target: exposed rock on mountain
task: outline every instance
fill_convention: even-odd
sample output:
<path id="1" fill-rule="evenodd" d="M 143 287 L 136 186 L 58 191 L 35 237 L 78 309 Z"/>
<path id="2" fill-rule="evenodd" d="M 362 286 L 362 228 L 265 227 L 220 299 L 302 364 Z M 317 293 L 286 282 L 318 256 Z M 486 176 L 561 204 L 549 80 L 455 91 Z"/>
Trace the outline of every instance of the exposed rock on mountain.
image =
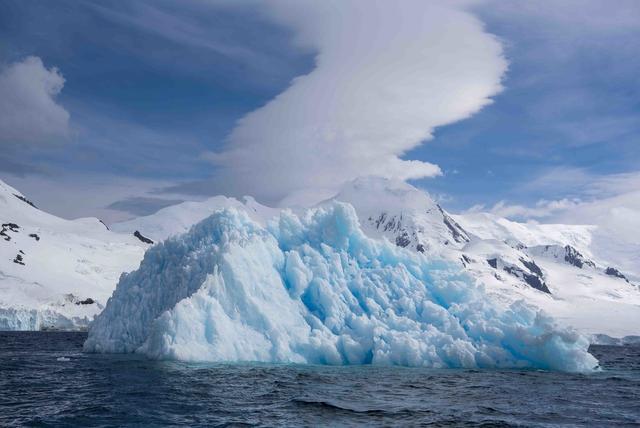
<path id="1" fill-rule="evenodd" d="M 31 206 L 31 207 L 36 208 L 37 208 L 34 203 L 29 200 L 22 195 L 20 194 L 14 194 L 15 197 Z"/>
<path id="2" fill-rule="evenodd" d="M 611 267 L 607 267 L 605 270 L 605 274 L 619 278 L 624 280 L 627 282 L 629 282 L 625 275 L 621 273 L 618 269 Z"/>
<path id="3" fill-rule="evenodd" d="M 133 235 L 143 243 L 153 245 L 154 243 L 154 241 L 146 237 L 136 230 L 133 234 Z"/>
<path id="4" fill-rule="evenodd" d="M 534 246 L 526 249 L 531 256 L 548 257 L 558 260 L 562 260 L 567 263 L 578 268 L 588 267 L 596 269 L 596 263 L 590 260 L 582 254 L 576 249 L 570 245 L 560 246 L 562 245 L 546 245 L 542 246 Z"/>

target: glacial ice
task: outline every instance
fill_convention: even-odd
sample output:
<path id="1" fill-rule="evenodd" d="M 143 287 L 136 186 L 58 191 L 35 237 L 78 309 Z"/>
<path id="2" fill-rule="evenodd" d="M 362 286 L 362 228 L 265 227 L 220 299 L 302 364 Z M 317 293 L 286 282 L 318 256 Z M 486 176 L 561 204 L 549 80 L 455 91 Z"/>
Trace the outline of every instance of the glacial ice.
<path id="1" fill-rule="evenodd" d="M 193 227 L 187 234 L 171 238 L 147 250 L 139 270 L 123 275 L 106 308 L 91 325 L 84 349 L 89 352 L 140 353 L 152 358 L 197 361 L 249 361 L 327 364 L 371 364 L 440 367 L 491 368 L 523 367 L 586 372 L 597 366 L 597 360 L 587 352 L 588 340 L 575 332 L 557 327 L 551 318 L 520 301 L 505 308 L 495 302 L 455 265 L 400 248 L 385 240 L 369 239 L 361 230 L 354 209 L 346 203 L 332 202 L 296 215 L 286 210 L 264 228 L 237 209 L 222 209 Z"/>

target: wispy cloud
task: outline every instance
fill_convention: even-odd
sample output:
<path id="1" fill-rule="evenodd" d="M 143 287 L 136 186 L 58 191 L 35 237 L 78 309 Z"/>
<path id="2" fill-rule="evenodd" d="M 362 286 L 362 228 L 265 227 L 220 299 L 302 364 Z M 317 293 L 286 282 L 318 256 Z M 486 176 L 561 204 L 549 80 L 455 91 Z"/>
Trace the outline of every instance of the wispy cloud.
<path id="1" fill-rule="evenodd" d="M 603 198 L 640 190 L 640 171 L 606 174 L 597 174 L 583 168 L 567 167 L 556 167 L 546 171 L 522 186 L 523 191 L 550 193 L 549 189 L 583 199 L 596 198 Z"/>
<path id="2" fill-rule="evenodd" d="M 262 9 L 262 4 L 251 1 L 210 1 L 184 0 L 179 2 L 162 0 L 158 1 L 136 0 L 128 3 L 116 3 L 112 5 L 96 2 L 90 2 L 85 5 L 104 18 L 122 27 L 145 33 L 186 49 L 195 49 L 203 55 L 215 56 L 227 61 L 242 64 L 244 68 L 259 71 L 263 79 L 267 80 L 274 73 L 278 73 L 282 65 L 277 52 L 251 47 L 241 41 L 228 37 L 226 27 L 218 24 L 231 16 L 225 12 L 244 11 L 247 22 L 257 13 L 252 9 Z M 190 65 L 184 64 L 185 69 Z"/>
<path id="3" fill-rule="evenodd" d="M 152 197 L 128 197 L 128 198 L 111 203 L 106 208 L 110 210 L 116 210 L 131 214 L 135 216 L 143 216 L 155 213 L 157 211 L 163 208 L 183 202 L 181 199 L 167 199 Z"/>
<path id="4" fill-rule="evenodd" d="M 608 257 L 626 270 L 640 274 L 640 171 L 603 175 L 593 174 L 581 169 L 568 169 L 564 172 L 559 168 L 541 176 L 531 184 L 531 188 L 547 189 L 553 187 L 565 188 L 567 193 L 574 193 L 576 197 L 551 200 L 542 199 L 533 204 L 513 204 L 503 200 L 490 207 L 477 205 L 469 209 L 466 213 L 489 212 L 497 216 L 520 220 L 565 224 L 586 224 L 598 226 L 592 238 L 592 249 L 606 261 Z"/>
<path id="5" fill-rule="evenodd" d="M 559 2 L 539 2 L 526 0 L 502 1 L 491 0 L 482 3 L 478 9 L 481 16 L 499 26 L 503 32 L 511 37 L 507 52 L 516 56 L 514 67 L 518 78 L 507 81 L 512 90 L 524 93 L 533 90 L 526 104 L 519 105 L 527 114 L 525 126 L 546 126 L 557 134 L 552 143 L 579 146 L 600 143 L 605 144 L 637 135 L 640 130 L 638 111 L 637 77 L 640 72 L 640 57 L 634 53 L 640 49 L 640 3 L 633 0 L 621 0 L 614 3 L 606 0 L 566 0 Z"/>
<path id="6" fill-rule="evenodd" d="M 490 207 L 481 204 L 475 205 L 465 211 L 467 213 L 488 212 L 497 216 L 502 217 L 516 219 L 537 219 L 548 218 L 559 211 L 565 210 L 569 208 L 573 208 L 582 202 L 578 199 L 571 200 L 566 198 L 564 199 L 550 201 L 544 200 L 540 200 L 533 205 L 511 204 L 504 200 L 502 200 Z"/>
<path id="7" fill-rule="evenodd" d="M 130 4 L 129 9 L 113 8 L 97 3 L 90 3 L 89 6 L 106 18 L 122 25 L 131 27 L 139 30 L 143 30 L 170 41 L 176 42 L 182 45 L 198 47 L 231 58 L 251 62 L 256 60 L 260 57 L 259 53 L 241 46 L 223 42 L 212 37 L 206 30 L 207 26 L 201 25 L 196 21 L 188 19 L 184 16 L 174 14 L 164 8 L 158 7 L 151 2 L 137 1 Z M 189 3 L 185 2 L 183 7 Z"/>
<path id="8" fill-rule="evenodd" d="M 159 197 L 158 190 L 174 182 L 169 180 L 136 178 L 111 174 L 92 173 L 58 172 L 55 177 L 42 174 L 34 174 L 21 176 L 8 174 L 4 174 L 2 179 L 22 192 L 42 210 L 64 218 L 97 217 L 103 220 L 108 224 L 129 219 L 139 215 L 149 214 L 165 206 L 180 202 L 186 199 L 184 195 L 170 194 Z"/>

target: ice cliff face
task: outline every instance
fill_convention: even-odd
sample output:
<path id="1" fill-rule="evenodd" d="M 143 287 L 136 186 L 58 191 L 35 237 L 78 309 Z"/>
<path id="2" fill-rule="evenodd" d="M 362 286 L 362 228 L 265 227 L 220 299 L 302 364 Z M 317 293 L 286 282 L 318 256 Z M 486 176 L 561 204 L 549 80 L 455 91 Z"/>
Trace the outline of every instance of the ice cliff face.
<path id="1" fill-rule="evenodd" d="M 368 238 L 361 229 L 355 212 L 349 204 L 332 202 L 310 210 L 300 216 L 285 211 L 265 228 L 234 208 L 220 211 L 193 227 L 187 234 L 164 241 L 148 250 L 139 270 L 123 276 L 102 314 L 92 324 L 84 350 L 95 352 L 138 352 L 154 358 L 171 358 L 195 361 L 255 361 L 330 364 L 386 364 L 439 367 L 531 367 L 578 371 L 590 370 L 598 363 L 587 351 L 588 341 L 575 333 L 555 327 L 552 320 L 521 302 L 506 307 L 493 301 L 454 264 L 427 259 L 425 255 L 404 249 L 387 241 Z"/>

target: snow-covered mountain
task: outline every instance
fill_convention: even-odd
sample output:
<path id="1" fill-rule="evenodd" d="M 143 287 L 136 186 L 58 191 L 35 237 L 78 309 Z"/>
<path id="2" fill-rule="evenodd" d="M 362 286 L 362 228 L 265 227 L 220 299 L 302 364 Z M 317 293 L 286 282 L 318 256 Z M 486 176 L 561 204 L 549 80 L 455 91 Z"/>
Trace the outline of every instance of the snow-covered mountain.
<path id="1" fill-rule="evenodd" d="M 59 218 L 39 210 L 21 193 L 0 180 L 0 330 L 77 329 L 86 328 L 89 322 L 102 310 L 122 273 L 137 268 L 147 246 L 131 236 L 112 232 L 96 218 L 87 218 L 70 221 Z"/>
<path id="2" fill-rule="evenodd" d="M 428 257 L 440 257 L 461 263 L 468 273 L 485 285 L 489 292 L 505 302 L 523 299 L 545 310 L 561 322 L 588 334 L 605 334 L 617 337 L 640 334 L 640 327 L 636 324 L 640 317 L 640 293 L 638 277 L 632 272 L 623 271 L 617 266 L 594 258 L 593 235 L 598 232 L 596 226 L 520 223 L 482 213 L 466 215 L 448 215 L 426 193 L 404 182 L 368 177 L 349 183 L 335 198 L 353 205 L 366 233 L 373 237 L 384 237 L 397 245 L 423 252 Z"/>
<path id="3" fill-rule="evenodd" d="M 450 215 L 424 192 L 403 182 L 370 177 L 347 183 L 334 199 L 351 204 L 355 209 L 362 229 L 369 238 L 384 239 L 430 260 L 443 259 L 460 266 L 498 300 L 507 305 L 522 299 L 544 309 L 562 323 L 589 334 L 605 334 L 617 337 L 639 334 L 640 304 L 639 278 L 636 270 L 616 265 L 613 252 L 605 259 L 600 258 L 600 247 L 593 247 L 598 228 L 588 225 L 552 225 L 515 222 L 484 213 Z M 0 264 L 0 305 L 7 321 L 0 328 L 38 328 L 46 326 L 84 325 L 91 316 L 99 311 L 114 287 L 120 273 L 136 268 L 145 249 L 169 237 L 185 233 L 194 225 L 221 209 L 230 208 L 245 212 L 251 220 L 265 228 L 282 210 L 262 206 L 250 197 L 241 200 L 219 196 L 200 202 L 187 202 L 162 209 L 154 214 L 113 225 L 110 232 L 96 219 L 66 221 L 39 211 L 27 203 L 19 192 L 3 184 L 1 198 L 3 231 L 12 241 L 0 240 L 3 258 Z M 98 303 L 88 305 L 75 305 L 90 298 Z M 61 319 L 58 323 L 39 321 L 54 318 Z M 29 236 L 37 233 L 40 241 Z M 70 324 L 67 319 L 81 319 Z"/>
<path id="4" fill-rule="evenodd" d="M 432 256 L 447 254 L 450 248 L 460 249 L 471 240 L 468 233 L 447 213 L 425 193 L 403 182 L 371 177 L 357 179 L 345 185 L 334 199 L 349 203 L 355 208 L 363 228 L 368 235 L 375 238 L 385 237 L 400 247 L 408 248 Z"/>
<path id="5" fill-rule="evenodd" d="M 297 214 L 285 210 L 265 227 L 252 220 L 245 212 L 226 208 L 203 220 L 186 233 L 149 248 L 139 269 L 123 277 L 108 305 L 91 326 L 84 350 L 91 352 L 137 352 L 151 357 L 196 361 L 251 361 L 326 364 L 374 364 L 435 367 L 536 368 L 590 372 L 598 363 L 588 352 L 587 338 L 561 327 L 522 301 L 503 305 L 465 275 L 461 265 L 428 258 L 418 250 L 409 250 L 387 240 L 373 239 L 364 234 L 353 206 L 335 200 Z"/>
<path id="6" fill-rule="evenodd" d="M 469 274 L 487 287 L 498 299 L 508 302 L 524 299 L 547 311 L 563 323 L 589 334 L 605 334 L 617 337 L 640 334 L 636 319 L 640 319 L 640 292 L 636 284 L 640 282 L 633 272 L 622 271 L 618 266 L 594 258 L 593 237 L 597 230 L 596 226 L 551 224 L 519 223 L 485 213 L 449 215 L 427 193 L 403 182 L 367 176 L 347 183 L 333 199 L 349 203 L 355 208 L 363 230 L 369 237 L 388 240 L 396 245 L 420 253 L 429 258 L 441 258 L 461 264 Z M 205 218 L 217 209 L 229 207 L 243 209 L 262 226 L 280 211 L 259 204 L 250 197 L 241 202 L 231 198 L 215 197 L 203 202 L 189 202 L 165 208 L 152 215 L 114 226 L 116 230 L 131 233 L 136 230 L 157 240 L 184 232 L 193 224 Z"/>
<path id="7" fill-rule="evenodd" d="M 194 225 L 212 214 L 217 210 L 228 208 L 233 208 L 245 211 L 256 221 L 263 222 L 276 215 L 279 210 L 267 207 L 258 203 L 252 197 L 244 197 L 242 201 L 224 196 L 215 196 L 203 201 L 197 202 L 185 202 L 164 208 L 153 214 L 114 224 L 110 227 L 114 231 L 123 233 L 136 234 L 139 240 L 145 238 L 155 242 L 160 242 L 171 236 L 185 233 Z"/>
<path id="8" fill-rule="evenodd" d="M 532 251 L 549 251 L 549 247 L 556 247 L 554 251 L 566 251 L 579 253 L 583 257 L 598 262 L 599 266 L 612 267 L 637 280 L 640 280 L 640 243 L 630 244 L 617 241 L 615 235 L 611 234 L 605 229 L 592 225 L 540 224 L 531 222 L 523 223 L 513 221 L 487 213 L 473 213 L 462 215 L 452 216 L 463 225 L 468 232 L 482 239 L 494 239 L 504 241 L 510 240 L 521 243 Z M 537 246 L 541 249 L 534 250 Z M 565 249 L 561 250 L 557 246 Z"/>

